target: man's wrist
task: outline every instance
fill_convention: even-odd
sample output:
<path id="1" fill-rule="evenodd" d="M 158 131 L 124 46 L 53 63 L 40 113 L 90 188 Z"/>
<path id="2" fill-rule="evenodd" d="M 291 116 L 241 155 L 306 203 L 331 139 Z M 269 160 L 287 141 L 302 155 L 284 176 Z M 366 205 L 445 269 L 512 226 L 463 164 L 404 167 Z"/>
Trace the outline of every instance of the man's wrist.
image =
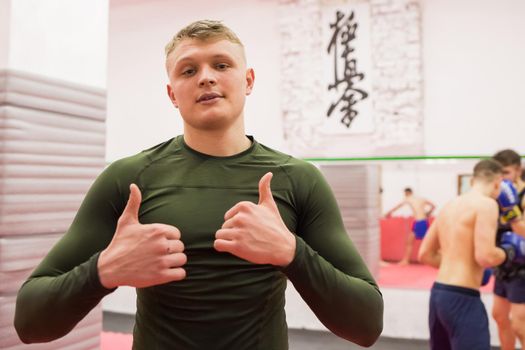
<path id="1" fill-rule="evenodd" d="M 503 262 L 499 265 L 507 265 L 511 263 L 514 260 L 515 256 L 515 251 L 513 246 L 512 248 L 512 245 L 503 243 L 500 247 L 503 250 L 504 256 Z"/>
<path id="2" fill-rule="evenodd" d="M 288 239 L 289 244 L 286 245 L 286 249 L 280 254 L 282 258 L 282 262 L 278 262 L 277 265 L 278 266 L 282 267 L 286 267 L 293 261 L 295 257 L 296 247 L 296 239 L 294 234 L 290 232 L 289 235 L 289 241 Z"/>
<path id="3" fill-rule="evenodd" d="M 111 276 L 109 265 L 107 262 L 106 252 L 104 249 L 99 255 L 98 262 L 97 260 L 97 265 L 98 275 L 100 283 L 104 288 L 108 289 L 112 289 L 118 286 L 113 282 L 113 278 Z"/>

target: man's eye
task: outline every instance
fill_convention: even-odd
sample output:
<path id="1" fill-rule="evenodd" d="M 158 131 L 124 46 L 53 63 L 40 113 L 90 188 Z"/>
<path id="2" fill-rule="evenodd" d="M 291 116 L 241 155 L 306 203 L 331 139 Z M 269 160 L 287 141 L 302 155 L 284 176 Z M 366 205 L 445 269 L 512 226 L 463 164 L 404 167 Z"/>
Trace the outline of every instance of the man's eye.
<path id="1" fill-rule="evenodd" d="M 224 63 L 220 63 L 216 65 L 217 69 L 222 70 L 224 70 L 228 68 L 229 66 L 229 65 Z"/>
<path id="2" fill-rule="evenodd" d="M 190 76 L 194 74 L 195 73 L 195 69 L 191 68 L 192 69 L 186 69 L 182 71 L 182 75 L 186 76 Z"/>

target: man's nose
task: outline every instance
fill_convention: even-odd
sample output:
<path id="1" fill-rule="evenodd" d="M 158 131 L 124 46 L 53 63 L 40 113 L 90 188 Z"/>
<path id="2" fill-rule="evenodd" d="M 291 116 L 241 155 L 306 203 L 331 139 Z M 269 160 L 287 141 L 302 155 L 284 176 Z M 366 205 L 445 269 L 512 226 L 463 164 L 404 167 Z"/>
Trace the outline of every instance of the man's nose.
<path id="1" fill-rule="evenodd" d="M 210 67 L 202 67 L 200 73 L 199 82 L 199 86 L 202 87 L 209 85 L 215 85 L 217 81 L 216 78 L 215 71 Z"/>

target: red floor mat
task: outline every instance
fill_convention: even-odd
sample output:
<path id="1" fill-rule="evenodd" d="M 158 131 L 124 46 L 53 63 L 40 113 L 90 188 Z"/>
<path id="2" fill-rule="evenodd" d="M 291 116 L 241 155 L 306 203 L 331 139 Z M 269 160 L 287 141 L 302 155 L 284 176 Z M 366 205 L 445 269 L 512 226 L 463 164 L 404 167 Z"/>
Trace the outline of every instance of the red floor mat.
<path id="1" fill-rule="evenodd" d="M 131 334 L 118 333 L 112 332 L 101 332 L 101 350 L 130 350 L 132 347 L 132 343 L 133 339 Z"/>
<path id="2" fill-rule="evenodd" d="M 380 270 L 378 284 L 383 288 L 395 288 L 418 289 L 424 289 L 429 290 L 435 280 L 437 273 L 437 269 L 421 264 L 413 264 L 402 266 L 394 264 L 390 264 L 381 267 Z M 481 288 L 481 292 L 491 292 L 493 288 L 493 276 L 488 285 Z"/>

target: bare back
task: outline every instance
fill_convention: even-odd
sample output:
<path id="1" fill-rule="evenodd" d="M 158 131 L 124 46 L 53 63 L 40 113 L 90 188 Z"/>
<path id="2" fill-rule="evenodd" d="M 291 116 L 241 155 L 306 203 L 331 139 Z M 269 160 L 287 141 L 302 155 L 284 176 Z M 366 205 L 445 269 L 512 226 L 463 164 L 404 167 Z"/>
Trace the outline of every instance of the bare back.
<path id="1" fill-rule="evenodd" d="M 478 262 L 476 258 L 476 250 L 482 244 L 490 244 L 490 230 L 494 231 L 492 245 L 495 245 L 496 224 L 497 216 L 493 218 L 494 224 L 490 223 L 486 214 L 494 211 L 495 201 L 492 199 L 474 192 L 469 192 L 448 203 L 442 210 L 436 220 L 438 238 L 441 251 L 441 262 L 437 278 L 437 282 L 477 289 L 480 285 L 484 268 Z M 489 237 L 477 237 L 477 235 L 484 235 Z"/>

